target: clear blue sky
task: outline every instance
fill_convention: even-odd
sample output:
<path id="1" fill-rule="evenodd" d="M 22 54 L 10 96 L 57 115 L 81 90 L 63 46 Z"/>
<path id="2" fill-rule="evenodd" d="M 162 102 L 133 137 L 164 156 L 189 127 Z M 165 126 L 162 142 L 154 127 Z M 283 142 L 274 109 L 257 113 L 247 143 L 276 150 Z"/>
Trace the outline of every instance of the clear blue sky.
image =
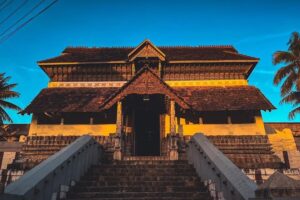
<path id="1" fill-rule="evenodd" d="M 300 0 L 290 0 L 224 1 L 219 0 L 201 1 L 178 0 L 166 1 L 148 1 L 83 0 L 61 0 L 42 15 L 23 28 L 8 40 L 0 45 L 0 72 L 5 72 L 12 77 L 11 82 L 19 83 L 16 89 L 21 93 L 21 97 L 11 101 L 25 108 L 41 89 L 47 86 L 48 78 L 37 65 L 37 61 L 59 55 L 66 46 L 135 46 L 148 37 L 155 45 L 194 45 L 227 44 L 234 45 L 241 53 L 260 58 L 260 61 L 250 78 L 250 84 L 259 87 L 271 102 L 276 106 L 277 110 L 270 112 L 263 112 L 264 121 L 288 121 L 287 115 L 291 107 L 287 105 L 279 105 L 280 98 L 279 93 L 279 88 L 272 85 L 272 78 L 278 66 L 274 67 L 271 61 L 273 51 L 287 49 L 287 42 L 292 31 L 300 31 Z M 25 6 L 5 23 L 0 26 L 0 33 L 20 16 L 30 9 L 38 1 L 30 0 Z M 18 0 L 0 12 L 0 21 L 9 15 L 22 1 Z M 15 123 L 29 123 L 32 116 L 21 116 L 9 110 Z M 299 121 L 299 116 L 293 121 Z M 0 4 L 5 0 L 0 0 Z"/>

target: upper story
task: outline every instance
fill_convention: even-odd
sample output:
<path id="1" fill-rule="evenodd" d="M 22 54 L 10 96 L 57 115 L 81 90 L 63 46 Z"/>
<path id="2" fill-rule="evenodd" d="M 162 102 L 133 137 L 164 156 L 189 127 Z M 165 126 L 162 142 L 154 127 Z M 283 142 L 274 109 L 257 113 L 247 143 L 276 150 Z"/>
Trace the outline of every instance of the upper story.
<path id="1" fill-rule="evenodd" d="M 49 87 L 71 87 L 92 86 L 101 87 L 108 83 L 110 87 L 119 87 L 132 78 L 142 67 L 147 66 L 157 73 L 161 79 L 171 86 L 179 86 L 182 84 L 185 86 L 211 86 L 211 84 L 224 85 L 247 85 L 247 80 L 259 59 L 241 54 L 232 46 L 219 46 L 175 47 L 157 47 L 148 40 L 146 40 L 135 48 L 120 47 L 106 48 L 66 48 L 59 56 L 38 62 L 39 66 L 43 69 L 50 79 Z"/>

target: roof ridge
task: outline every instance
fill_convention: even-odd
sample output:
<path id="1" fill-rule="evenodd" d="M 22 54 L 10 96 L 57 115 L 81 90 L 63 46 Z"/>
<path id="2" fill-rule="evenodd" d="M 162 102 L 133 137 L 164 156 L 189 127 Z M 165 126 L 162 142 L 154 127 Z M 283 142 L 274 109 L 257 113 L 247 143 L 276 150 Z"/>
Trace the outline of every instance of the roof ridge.
<path id="1" fill-rule="evenodd" d="M 233 48 L 235 49 L 233 45 L 163 45 L 161 46 L 156 46 L 159 48 L 179 48 L 177 47 L 184 48 Z M 66 50 L 67 49 L 102 49 L 119 48 L 135 48 L 135 46 L 68 46 L 64 49 Z"/>
<path id="2" fill-rule="evenodd" d="M 234 48 L 234 46 L 232 45 L 176 45 L 172 46 L 167 45 L 165 46 L 156 46 L 159 48 L 174 48 L 178 47 L 183 48 Z"/>

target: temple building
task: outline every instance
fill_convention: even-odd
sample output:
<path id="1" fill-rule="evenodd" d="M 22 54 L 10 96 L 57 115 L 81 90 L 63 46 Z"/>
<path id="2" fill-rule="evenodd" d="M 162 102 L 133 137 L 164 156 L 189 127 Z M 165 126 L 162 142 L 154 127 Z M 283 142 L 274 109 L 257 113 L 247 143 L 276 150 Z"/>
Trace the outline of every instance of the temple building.
<path id="1" fill-rule="evenodd" d="M 175 134 L 181 138 L 188 138 L 197 132 L 203 133 L 214 141 L 219 139 L 224 140 L 240 136 L 241 140 L 268 141 L 266 130 L 260 111 L 269 111 L 276 109 L 257 87 L 248 85 L 248 79 L 259 59 L 241 54 L 232 46 L 158 47 L 146 40 L 134 48 L 125 47 L 117 48 L 66 48 L 59 56 L 37 62 L 50 79 L 47 89 L 43 89 L 31 103 L 22 113 L 34 115 L 30 127 L 29 136 L 79 136 L 87 134 L 95 136 L 107 137 L 116 134 L 121 137 L 123 156 L 168 156 L 167 137 Z M 273 162 L 275 158 L 268 154 L 266 149 L 263 153 L 254 151 L 242 156 L 229 155 L 237 162 L 249 164 L 245 159 L 259 159 L 263 163 Z"/>
<path id="2" fill-rule="evenodd" d="M 80 136 L 89 135 L 99 142 L 105 150 L 108 160 L 136 160 L 140 158 L 159 160 L 186 160 L 188 144 L 195 133 L 202 133 L 229 159 L 250 178 L 260 184 L 266 180 L 275 170 L 297 169 L 296 173 L 289 172 L 291 177 L 299 179 L 300 155 L 292 132 L 287 125 L 280 126 L 273 123 L 264 123 L 261 112 L 276 109 L 258 88 L 248 84 L 248 79 L 260 59 L 242 54 L 232 46 L 156 46 L 147 39 L 136 47 L 103 47 L 99 48 L 71 47 L 66 48 L 59 56 L 37 62 L 50 79 L 47 87 L 41 91 L 21 113 L 26 114 L 32 114 L 32 121 L 30 125 L 27 138 L 23 138 L 24 144 L 16 162 L 9 167 L 13 170 L 17 168 L 27 171 L 53 154 L 71 143 Z"/>

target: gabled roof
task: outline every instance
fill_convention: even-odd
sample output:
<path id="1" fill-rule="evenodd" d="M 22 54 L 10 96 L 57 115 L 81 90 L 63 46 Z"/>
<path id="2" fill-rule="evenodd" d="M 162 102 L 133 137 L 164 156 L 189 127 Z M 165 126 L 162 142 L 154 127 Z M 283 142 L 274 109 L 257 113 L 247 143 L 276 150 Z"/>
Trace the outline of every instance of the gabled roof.
<path id="1" fill-rule="evenodd" d="M 166 56 L 163 52 L 152 43 L 151 44 L 150 40 L 145 40 L 137 47 L 131 51 L 128 55 L 129 62 L 135 59 L 137 57 L 157 57 L 161 60 L 164 61 Z"/>
<path id="2" fill-rule="evenodd" d="M 109 108 L 117 102 L 121 100 L 126 96 L 130 94 L 162 94 L 166 95 L 172 99 L 184 109 L 188 109 L 190 107 L 180 98 L 182 97 L 177 96 L 177 95 L 171 87 L 167 85 L 164 81 L 160 79 L 156 73 L 152 70 L 149 67 L 145 66 L 137 72 L 137 74 L 130 80 L 118 90 L 113 94 L 101 105 L 101 109 L 107 109 Z"/>

